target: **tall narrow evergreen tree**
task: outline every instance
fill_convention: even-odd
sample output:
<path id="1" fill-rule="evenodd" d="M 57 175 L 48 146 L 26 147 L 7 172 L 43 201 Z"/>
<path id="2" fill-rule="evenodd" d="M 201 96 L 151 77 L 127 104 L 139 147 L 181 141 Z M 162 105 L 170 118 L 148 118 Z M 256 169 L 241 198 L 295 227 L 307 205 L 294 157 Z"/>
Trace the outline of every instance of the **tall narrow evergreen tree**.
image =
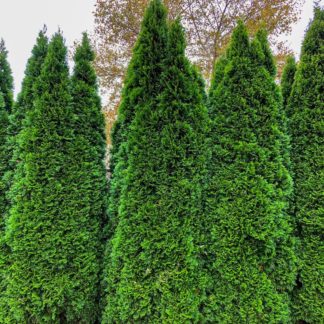
<path id="1" fill-rule="evenodd" d="M 152 0 L 145 13 L 138 38 L 133 51 L 133 56 L 129 65 L 122 94 L 122 99 L 118 113 L 118 118 L 112 130 L 112 149 L 110 153 L 110 169 L 111 177 L 109 187 L 109 195 L 108 212 L 109 216 L 108 237 L 112 236 L 118 222 L 118 210 L 120 206 L 120 198 L 121 190 L 124 184 L 126 170 L 128 161 L 127 142 L 129 128 L 135 114 L 135 110 L 142 106 L 146 101 L 160 93 L 161 89 L 161 77 L 163 62 L 166 56 L 167 50 L 167 24 L 166 19 L 167 13 L 160 0 Z M 106 250 L 106 270 L 109 266 L 109 262 L 111 246 L 111 241 L 109 238 Z"/>
<path id="2" fill-rule="evenodd" d="M 105 237 L 103 231 L 107 221 L 107 184 L 104 160 L 106 146 L 104 117 L 101 108 L 100 98 L 98 94 L 98 88 L 96 75 L 92 65 L 95 56 L 86 33 L 84 33 L 81 44 L 76 50 L 74 58 L 75 64 L 72 79 L 72 106 L 74 115 L 73 126 L 75 139 L 73 145 L 73 154 L 74 158 L 71 173 L 74 173 L 75 195 L 73 199 L 79 206 L 75 209 L 80 209 L 80 220 L 83 224 L 87 224 L 86 228 L 82 230 L 82 235 L 86 235 L 87 239 L 84 254 L 84 262 L 89 262 L 90 264 L 83 263 L 86 268 L 82 274 L 82 278 L 80 289 L 80 297 L 84 294 L 83 303 L 87 304 L 88 312 L 81 317 L 84 321 L 87 317 L 89 322 L 94 321 L 98 317 L 99 293 L 100 276 L 102 271 L 102 263 L 105 241 Z"/>
<path id="3" fill-rule="evenodd" d="M 7 205 L 6 198 L 6 184 L 4 180 L 3 176 L 7 170 L 8 166 L 8 161 L 6 149 L 7 134 L 8 120 L 8 113 L 5 109 L 5 105 L 3 96 L 0 91 L 0 174 L 2 178 L 0 178 L 0 322 L 4 323 L 5 315 L 7 311 L 6 305 L 6 301 L 4 300 L 5 282 L 5 271 L 7 267 L 8 261 L 8 247 L 6 246 L 4 237 L 5 235 L 5 210 Z"/>
<path id="4" fill-rule="evenodd" d="M 88 201 L 89 197 L 84 197 L 84 188 L 92 188 L 93 184 L 84 173 L 93 171 L 92 162 L 79 155 L 85 150 L 82 136 L 76 136 L 73 129 L 76 119 L 71 103 L 69 74 L 66 55 L 67 51 L 62 36 L 59 32 L 52 39 L 39 77 L 36 81 L 34 109 L 28 112 L 26 123 L 18 139 L 21 161 L 18 165 L 12 190 L 14 198 L 7 227 L 6 240 L 12 250 L 7 290 L 8 301 L 14 322 L 23 323 L 27 322 L 40 323 L 74 323 L 83 321 L 90 323 L 95 322 L 96 287 L 98 276 L 98 248 L 99 222 L 96 217 L 92 217 Z M 97 154 L 97 147 L 91 153 Z M 75 102 L 75 109 L 80 106 Z"/>
<path id="5" fill-rule="evenodd" d="M 238 323 L 242 322 L 255 323 L 265 322 L 270 323 L 289 322 L 289 310 L 287 294 L 286 263 L 282 254 L 283 247 L 278 248 L 278 243 L 291 233 L 291 229 L 286 213 L 286 194 L 281 183 L 287 181 L 287 171 L 282 154 L 282 128 L 279 121 L 281 112 L 280 101 L 278 101 L 278 89 L 274 81 L 272 66 L 266 58 L 265 44 L 256 37 L 254 41 L 250 42 L 245 26 L 240 22 L 233 34 L 231 43 L 226 56 L 228 61 L 222 80 L 215 90 L 210 93 L 209 102 L 209 110 L 212 121 L 212 158 L 210 162 L 210 179 L 207 194 L 206 214 L 210 222 L 210 230 L 206 240 L 208 265 L 207 269 L 211 278 L 207 293 L 208 298 L 203 309 L 205 319 L 212 322 Z M 273 278 L 272 271 L 280 278 Z"/>
<path id="6" fill-rule="evenodd" d="M 7 267 L 8 253 L 9 253 L 8 248 L 5 243 L 4 235 L 5 229 L 6 216 L 8 208 L 7 193 L 8 188 L 5 176 L 9 168 L 9 159 L 7 143 L 8 139 L 9 113 L 11 113 L 13 102 L 13 79 L 11 69 L 8 60 L 8 54 L 3 39 L 0 42 L 0 320 L 2 322 L 4 309 L 6 306 L 3 296 L 5 287 L 5 271 Z"/>
<path id="7" fill-rule="evenodd" d="M 128 130 L 137 108 L 144 104 L 148 99 L 155 96 L 159 93 L 161 88 L 160 81 L 162 69 L 162 61 L 166 58 L 167 34 L 166 11 L 160 0 L 152 0 L 145 13 L 141 27 L 140 34 L 133 50 L 133 56 L 129 65 L 122 94 L 122 99 L 118 114 L 118 118 L 112 130 L 112 149 L 110 153 L 110 171 L 112 175 L 110 183 L 109 215 L 111 220 L 110 233 L 112 233 L 116 225 L 119 203 L 120 192 L 123 184 L 124 174 L 127 164 L 127 154 L 126 143 L 128 136 Z"/>
<path id="8" fill-rule="evenodd" d="M 25 71 L 25 75 L 22 84 L 21 91 L 18 95 L 17 100 L 13 106 L 13 108 L 9 118 L 10 122 L 8 131 L 10 135 L 8 142 L 8 147 L 9 155 L 11 159 L 10 164 L 10 173 L 7 180 L 10 184 L 12 177 L 12 173 L 15 169 L 16 161 L 19 159 L 17 155 L 18 151 L 17 136 L 22 129 L 24 120 L 28 111 L 29 111 L 33 108 L 33 104 L 35 97 L 35 83 L 40 74 L 47 52 L 48 46 L 48 39 L 46 35 L 46 26 L 39 33 L 36 42 L 31 52 L 31 56 L 28 60 Z M 15 149 L 17 151 L 13 157 Z"/>
<path id="9" fill-rule="evenodd" d="M 324 299 L 323 288 L 324 284 L 323 239 L 323 218 L 324 212 L 323 207 L 324 203 L 323 196 L 324 189 L 323 184 L 324 173 L 323 164 L 323 155 L 324 147 L 323 143 L 324 77 L 324 10 L 316 7 L 314 19 L 308 29 L 303 43 L 300 62 L 297 71 L 291 95 L 288 105 L 288 109 L 291 113 L 290 126 L 292 141 L 292 164 L 294 176 L 295 204 L 294 208 L 298 232 L 300 239 L 300 267 L 297 285 L 295 292 L 295 307 L 294 312 L 296 319 L 310 323 L 322 323 L 324 316 Z"/>
<path id="10" fill-rule="evenodd" d="M 280 147 L 279 157 L 285 167 L 276 169 L 278 173 L 273 183 L 277 188 L 278 199 L 284 203 L 282 210 L 284 222 L 288 225 L 284 235 L 279 236 L 276 242 L 276 254 L 275 261 L 271 260 L 273 264 L 269 268 L 269 274 L 279 290 L 289 292 L 286 296 L 289 302 L 289 296 L 294 286 L 297 272 L 296 244 L 296 239 L 294 235 L 294 227 L 295 223 L 290 214 L 292 205 L 291 206 L 293 184 L 292 183 L 290 152 L 290 141 L 288 133 L 288 122 L 286 112 L 283 105 L 283 98 L 279 86 L 276 85 L 274 90 L 273 95 L 277 102 L 278 110 L 278 119 L 277 124 L 280 131 L 276 140 Z M 269 73 L 273 80 L 276 76 L 277 72 L 275 61 L 269 43 L 266 29 L 262 29 L 257 32 L 255 39 L 261 46 L 263 57 L 259 60 Z"/>
<path id="11" fill-rule="evenodd" d="M 194 243 L 196 236 L 196 229 L 201 211 L 202 182 L 205 175 L 206 149 L 206 134 L 208 123 L 207 111 L 203 104 L 204 98 L 200 80 L 185 56 L 185 42 L 182 28 L 178 20 L 170 28 L 168 51 L 168 56 L 164 63 L 162 78 L 163 91 L 160 95 L 147 98 L 135 113 L 135 117 L 128 132 L 128 164 L 126 184 L 122 191 L 119 213 L 119 221 L 113 238 L 107 300 L 103 323 L 120 322 L 148 322 L 153 323 L 170 322 L 177 323 L 199 320 L 198 308 L 202 292 L 200 288 L 202 279 L 198 270 L 197 249 Z"/>
<path id="12" fill-rule="evenodd" d="M 287 106 L 292 89 L 294 81 L 297 68 L 297 65 L 294 56 L 289 56 L 287 59 L 282 75 L 281 80 L 281 88 L 283 99 L 283 104 L 287 113 L 288 113 L 287 108 Z"/>
<path id="13" fill-rule="evenodd" d="M 9 162 L 7 146 L 8 135 L 9 115 L 11 112 L 13 104 L 13 79 L 11 69 L 7 59 L 8 54 L 3 40 L 0 41 L 0 92 L 2 97 L 1 102 L 1 146 L 0 177 L 0 232 L 3 228 L 3 219 L 6 212 L 8 206 L 6 198 L 7 185 L 4 176 L 8 170 L 9 166 Z"/>
<path id="14" fill-rule="evenodd" d="M 7 163 L 6 171 L 3 178 L 3 182 L 6 193 L 6 215 L 10 207 L 10 189 L 14 175 L 17 162 L 19 159 L 19 148 L 17 142 L 18 135 L 22 128 L 26 113 L 32 109 L 34 96 L 34 85 L 40 73 L 42 64 L 43 64 L 47 51 L 47 38 L 45 35 L 45 29 L 39 33 L 36 43 L 32 51 L 32 55 L 28 60 L 24 79 L 22 83 L 22 89 L 18 97 L 11 110 L 8 123 L 8 135 L 5 142 L 3 142 L 5 146 L 5 151 L 2 151 L 5 156 Z M 8 317 L 7 308 L 7 302 L 4 290 L 0 298 L 1 299 L 0 303 L 3 302 L 0 306 L 0 322 L 6 322 Z M 9 263 L 9 253 L 8 248 L 5 248 L 6 254 L 3 256 L 6 263 L 5 270 L 9 268 L 8 261 Z M 5 238 L 4 234 L 0 237 Z"/>

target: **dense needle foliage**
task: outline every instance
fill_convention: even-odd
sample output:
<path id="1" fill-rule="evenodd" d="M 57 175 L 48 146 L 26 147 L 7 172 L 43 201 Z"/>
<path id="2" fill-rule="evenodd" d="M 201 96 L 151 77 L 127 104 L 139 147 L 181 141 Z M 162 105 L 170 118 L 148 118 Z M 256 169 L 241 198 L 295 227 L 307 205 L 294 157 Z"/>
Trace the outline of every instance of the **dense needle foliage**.
<path id="1" fill-rule="evenodd" d="M 287 106 L 292 89 L 295 78 L 296 71 L 297 69 L 297 65 L 294 56 L 289 56 L 286 61 L 285 67 L 284 67 L 281 79 L 281 88 L 283 99 L 283 104 L 287 113 L 288 113 L 287 108 Z"/>
<path id="2" fill-rule="evenodd" d="M 323 292 L 324 281 L 323 242 L 323 224 L 324 206 L 323 194 L 324 190 L 323 181 L 324 176 L 323 167 L 323 157 L 324 147 L 323 143 L 324 77 L 324 10 L 316 8 L 314 19 L 307 32 L 303 43 L 300 62 L 297 71 L 291 95 L 288 104 L 288 109 L 291 113 L 290 128 L 292 140 L 292 150 L 291 154 L 295 188 L 295 199 L 294 210 L 297 223 L 297 232 L 301 241 L 300 248 L 300 267 L 297 285 L 295 292 L 295 304 L 294 313 L 297 320 L 302 320 L 308 323 L 321 323 L 324 317 Z"/>
<path id="3" fill-rule="evenodd" d="M 256 323 L 264 322 L 271 323 L 290 320 L 286 290 L 291 289 L 295 274 L 286 274 L 287 268 L 293 272 L 294 268 L 294 251 L 290 245 L 285 249 L 280 245 L 290 233 L 291 227 L 286 213 L 287 205 L 287 196 L 291 190 L 291 183 L 282 153 L 283 145 L 282 126 L 280 122 L 281 111 L 280 96 L 273 77 L 274 73 L 271 57 L 267 51 L 264 34 L 260 33 L 251 43 L 244 26 L 241 22 L 233 33 L 232 41 L 226 56 L 227 62 L 219 85 L 210 93 L 209 108 L 212 124 L 211 138 L 212 142 L 212 157 L 209 168 L 210 178 L 207 194 L 206 216 L 210 224 L 210 232 L 207 241 L 207 268 L 211 277 L 207 300 L 204 311 L 206 320 L 235 323 L 243 322 Z M 285 260 L 288 253 L 290 264 Z"/>
<path id="4" fill-rule="evenodd" d="M 106 239 L 104 230 L 107 220 L 107 188 L 106 172 L 104 164 L 105 149 L 106 147 L 104 117 L 101 110 L 100 98 L 98 94 L 98 90 L 96 74 L 92 66 L 95 56 L 90 44 L 88 36 L 84 32 L 81 44 L 76 50 L 74 58 L 75 63 L 71 86 L 72 102 L 72 107 L 74 115 L 73 123 L 74 137 L 74 167 L 73 171 L 75 179 L 70 181 L 74 184 L 75 197 L 73 198 L 78 204 L 78 210 L 81 226 L 85 226 L 82 234 L 87 236 L 85 243 L 80 240 L 80 245 L 87 243 L 84 247 L 84 266 L 89 262 L 87 269 L 82 274 L 83 281 L 80 296 L 84 295 L 84 303 L 88 303 L 89 310 L 87 316 L 90 321 L 95 321 L 98 311 L 100 282 L 102 269 L 103 253 Z"/>
<path id="5" fill-rule="evenodd" d="M 160 0 L 154 0 L 149 5 L 144 16 L 139 36 L 137 41 L 133 50 L 133 56 L 129 65 L 122 94 L 122 98 L 118 114 L 118 118 L 112 130 L 112 146 L 110 164 L 110 170 L 112 177 L 110 184 L 110 193 L 109 214 L 111 222 L 110 230 L 116 227 L 120 193 L 124 177 L 124 170 L 126 169 L 128 161 L 126 143 L 128 136 L 129 127 L 134 117 L 135 111 L 139 107 L 152 97 L 156 96 L 160 92 L 161 86 L 160 80 L 162 71 L 163 61 L 166 55 L 167 37 L 167 24 L 166 19 L 167 13 Z"/>
<path id="6" fill-rule="evenodd" d="M 27 112 L 32 111 L 35 97 L 35 83 L 40 74 L 47 52 L 48 46 L 48 39 L 46 35 L 46 27 L 41 31 L 39 33 L 36 42 L 31 52 L 31 56 L 28 60 L 25 71 L 25 75 L 22 84 L 21 92 L 18 95 L 17 101 L 15 103 L 9 118 L 10 122 L 8 130 L 10 136 L 7 144 L 10 160 L 10 171 L 7 173 L 6 178 L 9 188 L 11 184 L 16 165 L 19 160 L 19 146 L 17 142 L 18 138 L 18 135 L 22 129 Z"/>
<path id="7" fill-rule="evenodd" d="M 128 163 L 126 183 L 122 191 L 119 212 L 119 220 L 112 243 L 111 262 L 108 274 L 109 279 L 107 301 L 104 317 L 104 323 L 117 322 L 148 322 L 153 323 L 194 321 L 199 318 L 198 306 L 203 292 L 200 288 L 203 280 L 199 271 L 195 242 L 201 209 L 202 184 L 205 175 L 206 149 L 206 136 L 208 121 L 207 111 L 203 104 L 204 98 L 200 79 L 185 56 L 185 42 L 182 28 L 178 20 L 170 28 L 168 50 L 168 56 L 164 62 L 161 80 L 163 89 L 159 96 L 151 96 L 136 110 L 134 119 L 128 133 Z"/>
<path id="8" fill-rule="evenodd" d="M 5 241 L 5 224 L 9 205 L 7 197 L 8 188 L 8 184 L 6 180 L 6 175 L 9 169 L 9 154 L 7 142 L 8 142 L 8 138 L 9 116 L 11 112 L 13 103 L 13 81 L 11 69 L 7 59 L 8 54 L 3 39 L 0 42 L 0 323 L 2 320 L 6 306 L 6 302 L 4 298 L 5 280 L 5 273 L 8 262 L 9 251 Z"/>
<path id="9" fill-rule="evenodd" d="M 17 169 L 12 190 L 14 197 L 7 228 L 7 241 L 12 251 L 7 290 L 8 299 L 13 319 L 18 322 L 66 322 L 73 323 L 82 320 L 94 323 L 98 284 L 98 235 L 100 231 L 100 215 L 93 215 L 91 211 L 101 207 L 90 205 L 90 197 L 86 195 L 94 184 L 89 180 L 88 165 L 92 171 L 93 156 L 87 157 L 92 153 L 97 157 L 97 148 L 85 153 L 86 158 L 81 154 L 86 136 L 77 135 L 73 128 L 77 119 L 76 114 L 82 115 L 81 102 L 74 101 L 71 106 L 70 83 L 66 55 L 67 51 L 61 33 L 52 37 L 41 73 L 35 84 L 36 90 L 35 94 L 34 109 L 28 113 L 26 124 L 18 139 L 20 150 L 19 156 L 22 160 Z M 83 111 L 89 108 L 88 102 L 84 101 Z M 92 196 L 101 195 L 98 191 Z"/>

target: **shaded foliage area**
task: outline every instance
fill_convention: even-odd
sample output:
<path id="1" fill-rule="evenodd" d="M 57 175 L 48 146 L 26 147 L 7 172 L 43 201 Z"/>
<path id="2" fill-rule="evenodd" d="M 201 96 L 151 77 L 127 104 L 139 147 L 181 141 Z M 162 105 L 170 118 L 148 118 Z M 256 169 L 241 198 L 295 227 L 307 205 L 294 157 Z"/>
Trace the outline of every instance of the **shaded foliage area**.
<path id="1" fill-rule="evenodd" d="M 291 95 L 288 100 L 288 110 L 291 117 L 289 127 L 292 139 L 292 146 L 291 155 L 295 186 L 294 209 L 297 226 L 297 231 L 301 242 L 299 254 L 300 259 L 299 266 L 298 284 L 295 290 L 294 311 L 296 319 L 311 323 L 320 323 L 323 319 L 323 233 L 322 228 L 324 211 L 323 206 L 323 180 L 324 175 L 323 168 L 323 130 L 324 88 L 324 10 L 316 7 L 314 19 L 308 29 L 302 46 L 301 59 L 296 73 Z"/>

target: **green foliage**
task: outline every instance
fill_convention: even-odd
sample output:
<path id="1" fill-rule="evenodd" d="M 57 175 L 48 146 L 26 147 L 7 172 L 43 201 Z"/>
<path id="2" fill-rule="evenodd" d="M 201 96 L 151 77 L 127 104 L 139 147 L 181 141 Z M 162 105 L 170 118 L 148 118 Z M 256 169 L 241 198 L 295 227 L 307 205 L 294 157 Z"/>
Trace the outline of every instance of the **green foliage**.
<path id="1" fill-rule="evenodd" d="M 323 260 L 323 224 L 324 220 L 323 199 L 324 188 L 322 179 L 324 178 L 323 165 L 323 117 L 324 101 L 324 69 L 323 65 L 324 57 L 324 10 L 316 8 L 314 19 L 307 31 L 303 44 L 301 58 L 297 71 L 291 95 L 288 104 L 288 108 L 291 113 L 290 128 L 292 140 L 292 165 L 294 174 L 295 212 L 298 233 L 301 241 L 299 254 L 300 260 L 300 266 L 298 280 L 294 296 L 295 307 L 294 312 L 296 319 L 310 323 L 321 323 L 324 317 L 323 306 L 324 267 Z"/>
<path id="2" fill-rule="evenodd" d="M 129 65 L 122 94 L 122 99 L 118 114 L 118 118 L 112 130 L 112 146 L 110 164 L 110 170 L 112 174 L 112 178 L 110 184 L 110 194 L 109 213 L 111 220 L 111 231 L 116 226 L 120 192 L 124 175 L 124 171 L 127 165 L 127 154 L 126 143 L 128 136 L 128 129 L 134 117 L 135 111 L 137 107 L 143 105 L 147 99 L 157 95 L 161 90 L 160 80 L 162 69 L 162 63 L 166 56 L 167 36 L 166 10 L 160 0 L 155 0 L 150 3 L 145 13 L 138 38 L 133 51 L 133 56 Z"/>
<path id="3" fill-rule="evenodd" d="M 6 183 L 3 178 L 3 176 L 7 170 L 8 166 L 8 160 L 7 156 L 6 147 L 8 120 L 8 113 L 5 108 L 4 99 L 0 91 L 0 214 L 0 278 L 0 322 L 4 322 L 3 318 L 6 310 L 6 303 L 3 298 L 5 287 L 5 272 L 8 261 L 8 249 L 5 243 L 4 237 L 5 229 L 5 210 L 7 209 L 6 192 Z"/>
<path id="4" fill-rule="evenodd" d="M 121 102 L 118 113 L 118 118 L 114 125 L 112 132 L 112 148 L 110 152 L 110 168 L 111 176 L 109 194 L 109 202 L 108 207 L 109 221 L 108 236 L 112 237 L 118 222 L 118 210 L 120 205 L 119 201 L 122 188 L 124 185 L 125 177 L 128 161 L 127 141 L 129 128 L 135 114 L 135 110 L 139 109 L 149 98 L 154 97 L 160 92 L 161 86 L 161 76 L 163 64 L 167 52 L 167 24 L 166 20 L 167 14 L 166 10 L 160 0 L 155 0 L 150 3 L 145 13 L 138 38 L 133 50 L 133 56 L 129 65 L 123 88 Z M 105 271 L 110 267 L 110 262 L 111 240 L 108 240 L 105 261 L 106 262 Z M 103 308 L 104 306 L 106 300 L 103 300 Z M 107 273 L 103 274 L 107 279 Z"/>
<path id="5" fill-rule="evenodd" d="M 288 107 L 287 106 L 288 102 L 292 89 L 295 78 L 296 71 L 297 69 L 297 65 L 294 56 L 289 56 L 287 59 L 282 75 L 281 80 L 281 88 L 283 99 L 283 104 L 285 108 L 286 112 Z"/>
<path id="6" fill-rule="evenodd" d="M 28 111 L 29 111 L 33 108 L 34 94 L 34 86 L 37 79 L 40 74 L 42 65 L 45 59 L 47 52 L 48 44 L 48 40 L 45 35 L 46 31 L 45 27 L 39 34 L 35 45 L 32 50 L 32 54 L 27 63 L 25 74 L 22 84 L 22 88 L 14 105 L 13 105 L 11 113 L 9 117 L 7 147 L 7 153 L 9 161 L 8 169 L 5 176 L 5 180 L 8 190 L 7 197 L 8 195 L 8 206 L 10 201 L 10 188 L 12 183 L 17 161 L 19 161 L 19 147 L 17 142 L 18 136 L 23 127 L 23 122 Z"/>
<path id="7" fill-rule="evenodd" d="M 55 34 L 52 39 L 40 74 L 35 83 L 35 92 L 34 109 L 28 112 L 25 125 L 18 138 L 20 162 L 17 167 L 12 190 L 13 203 L 8 223 L 6 238 L 12 251 L 7 290 L 8 301 L 12 315 L 12 320 L 21 323 L 29 322 L 34 323 L 83 322 L 90 323 L 95 321 L 98 287 L 98 282 L 100 237 L 103 202 L 94 207 L 91 203 L 104 200 L 103 193 L 98 191 L 103 181 L 102 164 L 99 158 L 99 148 L 87 149 L 94 144 L 89 142 L 88 137 L 89 130 L 93 125 L 85 127 L 85 134 L 79 129 L 74 132 L 77 122 L 82 129 L 81 122 L 86 120 L 85 114 L 92 121 L 97 119 L 89 117 L 92 110 L 95 116 L 100 107 L 95 87 L 89 82 L 88 93 L 84 92 L 81 99 L 77 92 L 81 87 L 85 92 L 86 86 L 82 84 L 93 78 L 93 72 L 85 68 L 83 79 L 78 73 L 74 74 L 72 85 L 74 96 L 78 96 L 78 100 L 71 100 L 69 74 L 66 57 L 67 51 L 61 34 Z M 87 66 L 88 56 L 83 61 L 76 56 L 76 71 L 81 66 Z M 94 133 L 104 125 L 97 125 Z M 95 183 L 94 178 L 100 179 Z"/>
<path id="8" fill-rule="evenodd" d="M 195 243 L 197 236 L 196 226 L 201 212 L 202 183 L 205 175 L 206 149 L 206 135 L 208 123 L 207 111 L 203 104 L 204 96 L 201 85 L 201 80 L 185 56 L 185 42 L 182 28 L 178 21 L 170 27 L 169 42 L 167 49 L 168 55 L 161 69 L 163 73 L 160 82 L 163 90 L 159 96 L 154 92 L 137 107 L 134 119 L 129 129 L 127 145 L 128 153 L 128 167 L 126 171 L 126 178 L 120 201 L 119 220 L 112 242 L 111 261 L 108 271 L 108 287 L 107 304 L 104 315 L 104 323 L 123 322 L 178 323 L 197 320 L 199 316 L 198 308 L 201 296 L 201 281 Z M 151 16 L 150 8 L 145 18 L 155 22 L 155 15 Z M 162 5 L 157 1 L 153 1 L 151 6 Z"/>
<path id="9" fill-rule="evenodd" d="M 212 143 L 212 156 L 209 165 L 209 183 L 206 202 L 206 216 L 209 221 L 210 229 L 205 238 L 206 252 L 206 265 L 210 278 L 203 310 L 205 319 L 211 322 L 242 323 L 269 323 L 288 322 L 290 318 L 287 291 L 291 290 L 295 277 L 295 264 L 294 247 L 289 243 L 286 247 L 282 242 L 287 242 L 292 229 L 287 214 L 287 198 L 291 192 L 291 182 L 282 153 L 284 136 L 280 118 L 282 111 L 280 94 L 274 81 L 271 60 L 271 53 L 267 52 L 268 45 L 258 35 L 251 43 L 245 27 L 240 21 L 232 36 L 232 40 L 226 56 L 227 60 L 221 81 L 215 89 L 209 93 L 209 110 L 212 121 L 211 139 Z"/>
<path id="10" fill-rule="evenodd" d="M 3 297 L 5 286 L 5 271 L 7 267 L 9 251 L 4 238 L 5 225 L 8 207 L 7 194 L 7 182 L 5 176 L 9 168 L 9 162 L 8 147 L 7 143 L 8 139 L 9 115 L 12 109 L 13 101 L 13 80 L 10 67 L 8 62 L 7 53 L 3 39 L 0 42 L 0 322 L 2 322 L 4 312 L 6 308 L 6 304 Z"/>
<path id="11" fill-rule="evenodd" d="M 40 32 L 35 45 L 32 51 L 32 55 L 28 60 L 24 79 L 22 83 L 22 89 L 14 105 L 13 105 L 11 113 L 9 117 L 8 134 L 6 145 L 6 154 L 8 161 L 8 166 L 5 174 L 4 181 L 6 188 L 7 204 L 6 213 L 9 209 L 10 203 L 10 189 L 13 179 L 17 162 L 19 159 L 19 147 L 17 141 L 18 135 L 22 128 L 26 113 L 32 109 L 34 97 L 34 85 L 40 73 L 42 64 L 43 64 L 47 51 L 47 45 L 48 41 L 44 31 Z M 7 299 L 3 292 L 2 297 L 3 305 L 0 305 L 0 322 L 5 322 L 8 317 L 7 306 Z M 9 253 L 7 248 L 7 254 L 5 258 L 7 264 L 6 269 L 9 269 Z"/>
<path id="12" fill-rule="evenodd" d="M 2 94 L 4 102 L 4 107 L 7 112 L 10 113 L 13 105 L 13 81 L 12 72 L 9 64 L 7 59 L 8 53 L 6 49 L 5 44 L 3 39 L 1 39 L 0 44 L 0 87 Z"/>
<path id="13" fill-rule="evenodd" d="M 76 50 L 74 58 L 75 64 L 72 79 L 72 107 L 75 115 L 73 125 L 75 140 L 75 144 L 74 153 L 76 170 L 75 177 L 75 191 L 78 195 L 74 198 L 78 203 L 83 215 L 83 219 L 84 223 L 89 225 L 84 230 L 83 235 L 87 236 L 88 249 L 84 257 L 85 266 L 88 259 L 93 260 L 92 269 L 88 264 L 88 269 L 82 273 L 83 279 L 82 289 L 80 289 L 80 299 L 83 294 L 84 302 L 89 309 L 87 314 L 82 316 L 82 320 L 95 321 L 99 314 L 99 283 L 98 276 L 101 276 L 104 248 L 106 242 L 106 238 L 104 228 L 107 222 L 107 191 L 108 187 L 106 177 L 106 170 L 104 165 L 104 161 L 106 146 L 104 116 L 102 114 L 96 74 L 93 68 L 93 61 L 95 56 L 90 44 L 87 34 L 84 33 L 81 45 Z"/>
<path id="14" fill-rule="evenodd" d="M 222 80 L 224 76 L 225 70 L 225 68 L 228 62 L 225 55 L 223 55 L 216 61 L 213 72 L 210 89 L 209 88 L 209 93 L 211 93 L 214 91 L 215 91 L 219 84 Z"/>
<path id="15" fill-rule="evenodd" d="M 267 29 L 261 28 L 256 34 L 256 40 L 258 40 L 261 46 L 262 51 L 263 53 L 263 57 L 261 61 L 264 66 L 268 71 L 272 77 L 275 77 L 277 72 L 275 59 L 274 59 L 268 40 L 268 34 L 266 30 Z"/>

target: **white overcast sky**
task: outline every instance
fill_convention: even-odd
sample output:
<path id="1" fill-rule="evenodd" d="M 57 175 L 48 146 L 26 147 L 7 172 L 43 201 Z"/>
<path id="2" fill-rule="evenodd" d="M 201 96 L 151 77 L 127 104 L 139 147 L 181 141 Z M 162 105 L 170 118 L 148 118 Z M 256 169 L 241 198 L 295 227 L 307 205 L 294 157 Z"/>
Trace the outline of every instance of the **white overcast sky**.
<path id="1" fill-rule="evenodd" d="M 19 92 L 21 83 L 24 73 L 26 63 L 36 39 L 38 32 L 45 23 L 48 29 L 48 35 L 52 34 L 58 30 L 58 28 L 62 29 L 67 45 L 71 46 L 75 40 L 80 39 L 82 31 L 92 32 L 94 23 L 93 13 L 96 0 L 0 0 L 0 36 L 5 40 L 7 48 L 9 52 L 9 60 L 12 69 L 15 82 L 15 93 Z M 285 37 L 298 58 L 300 49 L 305 29 L 313 14 L 313 0 L 306 0 L 302 12 L 300 21 L 293 28 L 293 32 L 289 35 Z"/>

